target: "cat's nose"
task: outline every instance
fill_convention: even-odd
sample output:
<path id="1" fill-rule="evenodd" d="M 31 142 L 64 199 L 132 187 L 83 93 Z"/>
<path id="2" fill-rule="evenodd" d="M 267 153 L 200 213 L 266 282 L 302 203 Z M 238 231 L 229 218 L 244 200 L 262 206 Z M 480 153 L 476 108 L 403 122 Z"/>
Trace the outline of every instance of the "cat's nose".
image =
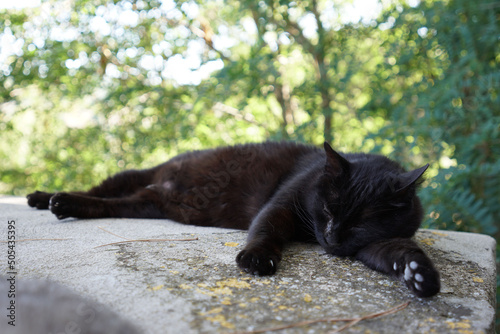
<path id="1" fill-rule="evenodd" d="M 340 244 L 338 239 L 336 236 L 336 234 L 330 233 L 326 234 L 326 232 L 324 236 L 324 241 L 326 245 L 330 248 L 334 248 L 339 246 Z"/>
<path id="2" fill-rule="evenodd" d="M 328 224 L 325 229 L 324 232 L 324 238 L 327 244 L 330 245 L 337 245 L 339 241 L 338 238 L 338 234 L 337 232 L 338 228 L 332 224 Z"/>

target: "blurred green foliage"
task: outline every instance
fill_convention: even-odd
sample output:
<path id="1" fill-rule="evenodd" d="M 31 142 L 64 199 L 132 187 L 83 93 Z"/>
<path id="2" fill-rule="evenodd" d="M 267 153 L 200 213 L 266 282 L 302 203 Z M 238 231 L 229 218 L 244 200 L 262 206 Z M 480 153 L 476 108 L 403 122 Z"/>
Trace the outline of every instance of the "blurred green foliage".
<path id="1" fill-rule="evenodd" d="M 287 139 L 319 144 L 326 140 L 339 150 L 383 153 L 411 168 L 431 164 L 421 195 L 428 212 L 424 227 L 477 232 L 499 237 L 500 207 L 500 5 L 492 0 L 392 1 L 373 19 L 346 19 L 349 2 L 313 0 L 296 2 L 276 1 L 124 1 L 76 0 L 44 2 L 39 8 L 20 10 L 0 10 L 0 142 L 0 193 L 23 195 L 35 189 L 52 191 L 88 188 L 113 173 L 128 168 L 151 167 L 183 151 L 243 142 Z"/>

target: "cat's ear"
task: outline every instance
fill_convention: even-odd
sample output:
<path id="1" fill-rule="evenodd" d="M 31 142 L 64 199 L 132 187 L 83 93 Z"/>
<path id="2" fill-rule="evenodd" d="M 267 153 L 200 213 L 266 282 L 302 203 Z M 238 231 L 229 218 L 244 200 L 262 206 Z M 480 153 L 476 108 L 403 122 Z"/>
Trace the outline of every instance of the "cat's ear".
<path id="1" fill-rule="evenodd" d="M 397 183 L 395 189 L 395 193 L 401 194 L 406 192 L 412 186 L 417 182 L 427 169 L 429 166 L 429 164 L 426 164 L 426 165 L 417 169 L 407 172 L 400 174 L 398 177 Z"/>
<path id="2" fill-rule="evenodd" d="M 345 173 L 349 172 L 350 164 L 347 160 L 335 151 L 332 148 L 327 142 L 324 142 L 324 148 L 326 155 L 326 160 L 325 171 L 335 177 L 339 176 Z"/>

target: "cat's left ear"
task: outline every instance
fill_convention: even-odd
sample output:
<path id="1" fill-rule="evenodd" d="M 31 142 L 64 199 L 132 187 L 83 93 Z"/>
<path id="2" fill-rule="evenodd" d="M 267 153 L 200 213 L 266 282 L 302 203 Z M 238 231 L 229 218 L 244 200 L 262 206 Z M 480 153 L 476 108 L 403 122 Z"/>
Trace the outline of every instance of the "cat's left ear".
<path id="1" fill-rule="evenodd" d="M 334 150 L 332 148 L 325 140 L 324 144 L 324 148 L 326 155 L 326 160 L 325 171 L 335 177 L 348 173 L 350 168 L 350 164 L 347 160 Z"/>
<path id="2" fill-rule="evenodd" d="M 419 180 L 420 177 L 422 176 L 429 166 L 429 164 L 426 164 L 426 165 L 417 169 L 407 172 L 400 174 L 398 177 L 397 183 L 395 189 L 395 193 L 404 193 Z"/>

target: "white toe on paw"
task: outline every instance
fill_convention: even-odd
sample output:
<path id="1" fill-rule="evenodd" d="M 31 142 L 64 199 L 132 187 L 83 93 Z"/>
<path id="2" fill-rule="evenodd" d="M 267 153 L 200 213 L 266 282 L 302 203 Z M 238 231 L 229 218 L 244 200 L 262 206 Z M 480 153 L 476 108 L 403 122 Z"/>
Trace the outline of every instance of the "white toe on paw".
<path id="1" fill-rule="evenodd" d="M 418 268 L 418 263 L 414 261 L 411 261 L 410 264 L 410 268 L 414 270 Z"/>
<path id="2" fill-rule="evenodd" d="M 422 288 L 420 284 L 421 283 L 415 282 L 414 285 L 417 290 L 422 290 Z"/>
<path id="3" fill-rule="evenodd" d="M 395 261 L 393 267 L 394 271 L 396 271 L 398 267 L 396 262 Z"/>
<path id="4" fill-rule="evenodd" d="M 410 269 L 407 264 L 404 271 L 404 278 L 405 280 L 409 280 L 412 276 L 412 274 Z"/>
<path id="5" fill-rule="evenodd" d="M 419 282 L 423 282 L 424 280 L 423 276 L 421 274 L 417 273 L 416 275 L 415 273 L 415 280 Z"/>

